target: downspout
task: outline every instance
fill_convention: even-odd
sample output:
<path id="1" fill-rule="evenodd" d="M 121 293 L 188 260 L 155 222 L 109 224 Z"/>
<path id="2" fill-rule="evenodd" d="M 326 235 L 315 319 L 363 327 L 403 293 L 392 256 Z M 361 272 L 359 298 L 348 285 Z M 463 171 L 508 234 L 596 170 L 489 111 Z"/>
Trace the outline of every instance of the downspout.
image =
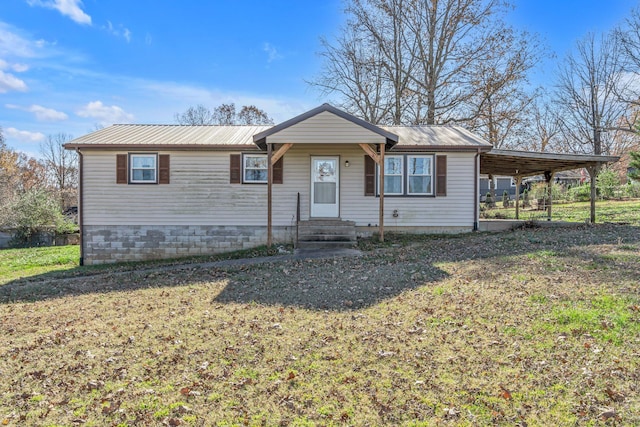
<path id="1" fill-rule="evenodd" d="M 80 254 L 79 265 L 82 266 L 84 265 L 84 247 L 83 224 L 83 214 L 84 210 L 83 199 L 83 156 L 79 148 L 76 148 L 76 152 L 79 157 L 79 171 L 78 194 L 78 216 L 79 236 Z"/>
<path id="2" fill-rule="evenodd" d="M 479 231 L 479 214 L 478 210 L 479 206 L 478 190 L 479 176 L 479 157 L 481 153 L 481 149 L 479 147 L 474 159 L 474 203 L 474 214 L 473 231 Z"/>

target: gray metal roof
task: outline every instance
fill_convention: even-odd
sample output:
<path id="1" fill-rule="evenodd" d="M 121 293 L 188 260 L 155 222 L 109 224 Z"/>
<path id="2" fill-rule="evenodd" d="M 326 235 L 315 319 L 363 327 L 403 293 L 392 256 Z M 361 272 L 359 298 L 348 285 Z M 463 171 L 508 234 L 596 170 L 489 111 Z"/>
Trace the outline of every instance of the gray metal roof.
<path id="1" fill-rule="evenodd" d="M 394 134 L 384 130 L 384 128 L 377 126 L 339 109 L 329 104 L 325 103 L 320 106 L 306 112 L 295 117 L 270 128 L 254 136 L 254 142 L 262 148 L 265 148 L 266 140 L 267 137 L 287 128 L 306 120 L 323 112 L 329 112 L 335 115 L 371 131 L 386 138 L 389 149 L 398 142 L 398 137 Z"/>
<path id="2" fill-rule="evenodd" d="M 64 145 L 68 148 L 97 147 L 139 146 L 143 147 L 148 145 L 173 147 L 206 146 L 222 147 L 227 146 L 246 146 L 255 147 L 252 136 L 272 127 L 270 126 L 214 126 L 162 125 L 149 125 L 121 124 L 108 127 L 75 139 Z"/>
<path id="3" fill-rule="evenodd" d="M 404 147 L 418 147 L 441 146 L 465 148 L 473 147 L 489 149 L 493 146 L 484 139 L 461 127 L 453 126 L 440 126 L 436 125 L 430 126 L 380 126 L 384 129 L 398 135 L 398 143 L 394 150 L 400 150 Z"/>

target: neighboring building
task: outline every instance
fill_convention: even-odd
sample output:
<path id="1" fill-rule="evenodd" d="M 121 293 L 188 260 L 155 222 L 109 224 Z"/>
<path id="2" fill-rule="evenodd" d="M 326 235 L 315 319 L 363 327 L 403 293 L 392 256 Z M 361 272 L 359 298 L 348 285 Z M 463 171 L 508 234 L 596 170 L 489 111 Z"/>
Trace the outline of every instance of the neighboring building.
<path id="1" fill-rule="evenodd" d="M 83 263 L 87 264 L 208 254 L 264 245 L 271 235 L 274 242 L 293 242 L 296 238 L 298 221 L 321 219 L 348 221 L 361 236 L 378 232 L 381 217 L 386 230 L 420 232 L 466 232 L 477 228 L 478 217 L 477 208 L 480 153 L 491 150 L 491 144 L 459 127 L 429 126 L 375 126 L 326 104 L 274 127 L 253 126 L 114 125 L 73 140 L 64 147 L 78 151 L 81 157 L 80 212 Z M 384 197 L 380 200 L 380 166 L 376 162 L 384 157 Z M 269 157 L 272 161 L 272 186 L 269 182 Z"/>

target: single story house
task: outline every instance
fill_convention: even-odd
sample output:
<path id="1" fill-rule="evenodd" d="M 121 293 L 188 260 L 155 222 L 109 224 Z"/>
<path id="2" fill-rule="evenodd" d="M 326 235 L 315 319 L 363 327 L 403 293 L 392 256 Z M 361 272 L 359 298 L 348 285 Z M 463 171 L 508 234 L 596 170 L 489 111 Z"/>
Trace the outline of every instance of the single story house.
<path id="1" fill-rule="evenodd" d="M 329 105 L 325 104 L 275 126 L 114 125 L 75 139 L 65 145 L 66 149 L 75 150 L 80 156 L 80 186 L 79 219 L 81 230 L 81 263 L 90 264 L 208 254 L 274 243 L 298 241 L 300 224 L 316 222 L 334 230 L 345 226 L 361 236 L 388 231 L 433 232 L 463 232 L 478 229 L 479 155 L 492 149 L 490 144 L 463 128 L 444 126 L 376 126 Z M 320 235 L 318 240 L 332 240 Z"/>

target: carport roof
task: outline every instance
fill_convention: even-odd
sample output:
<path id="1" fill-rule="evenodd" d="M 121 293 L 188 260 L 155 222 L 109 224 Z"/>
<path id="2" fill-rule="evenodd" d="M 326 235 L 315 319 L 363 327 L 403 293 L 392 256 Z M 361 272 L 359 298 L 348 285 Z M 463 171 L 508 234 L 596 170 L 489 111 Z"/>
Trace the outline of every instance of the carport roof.
<path id="1" fill-rule="evenodd" d="M 596 166 L 603 163 L 614 162 L 620 159 L 616 156 L 589 155 L 577 154 L 545 153 L 510 150 L 493 149 L 480 155 L 480 173 L 482 174 L 525 177 L 542 174 L 546 172 L 555 172 Z"/>

